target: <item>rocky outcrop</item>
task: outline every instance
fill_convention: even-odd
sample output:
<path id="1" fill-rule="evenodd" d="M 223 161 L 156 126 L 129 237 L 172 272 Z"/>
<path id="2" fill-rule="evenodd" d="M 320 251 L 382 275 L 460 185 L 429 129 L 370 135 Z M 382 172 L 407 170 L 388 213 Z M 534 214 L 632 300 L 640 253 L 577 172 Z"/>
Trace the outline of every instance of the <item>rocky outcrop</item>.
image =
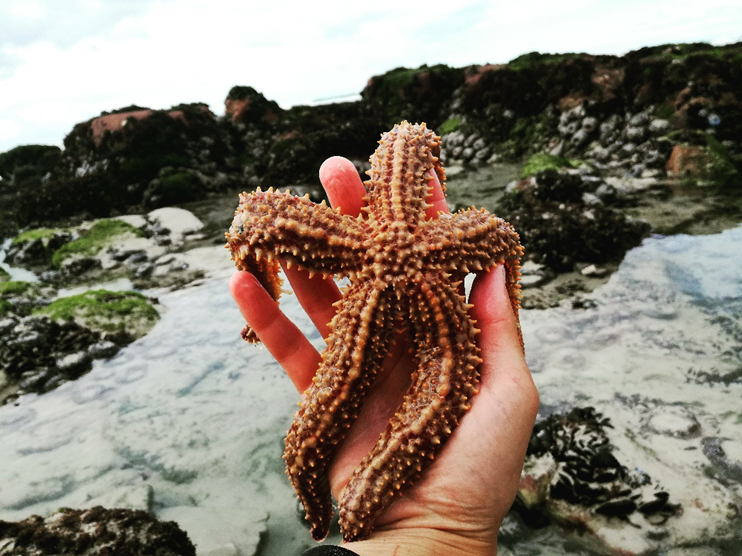
<path id="1" fill-rule="evenodd" d="M 94 360 L 111 358 L 123 347 L 147 333 L 160 317 L 151 300 L 136 292 L 113 292 L 98 290 L 50 301 L 56 291 L 48 286 L 25 282 L 7 282 L 0 285 L 0 300 L 7 304 L 7 309 L 0 314 L 0 405 L 22 393 L 40 393 L 47 392 L 90 371 Z"/>
<path id="2" fill-rule="evenodd" d="M 266 99 L 263 94 L 248 86 L 235 86 L 229 92 L 225 101 L 225 114 L 234 124 L 253 125 L 260 127 L 268 127 L 277 123 L 283 117 L 284 112 L 276 102 Z"/>
<path id="3" fill-rule="evenodd" d="M 662 540 L 668 536 L 664 525 L 683 513 L 682 506 L 674 501 L 671 493 L 663 489 L 657 481 L 640 469 L 633 469 L 618 460 L 616 451 L 605 430 L 612 427 L 610 421 L 591 407 L 582 408 L 576 407 L 562 414 L 552 414 L 535 425 L 529 444 L 515 507 L 526 523 L 539 528 L 552 521 L 569 530 L 578 530 L 583 543 L 607 554 L 644 554 L 649 550 L 663 547 Z M 615 535 L 616 524 L 627 525 L 632 535 Z"/>
<path id="4" fill-rule="evenodd" d="M 651 229 L 648 223 L 627 218 L 625 214 L 612 206 L 618 204 L 625 196 L 614 187 L 596 175 L 588 168 L 558 171 L 552 168 L 543 170 L 511 184 L 503 201 L 503 215 L 517 230 L 525 247 L 528 259 L 545 265 L 557 272 L 572 270 L 576 263 L 602 263 L 620 260 L 628 249 L 639 244 Z"/>
<path id="5" fill-rule="evenodd" d="M 718 47 L 705 44 L 666 45 L 641 49 L 620 57 L 583 54 L 525 54 L 506 64 L 452 68 L 441 65 L 413 69 L 398 68 L 370 79 L 359 101 L 315 106 L 297 106 L 285 111 L 251 87 L 237 86 L 230 91 L 225 102 L 225 118 L 218 118 L 203 104 L 178 105 L 164 111 L 132 106 L 79 123 L 66 138 L 62 153 L 52 147 L 26 146 L 0 155 L 0 232 L 63 218 L 101 217 L 198 199 L 218 190 L 314 184 L 318 167 L 326 157 L 340 153 L 358 161 L 361 171 L 381 132 L 402 119 L 424 122 L 443 135 L 446 163 L 479 164 L 541 152 L 589 161 L 598 170 L 620 176 L 687 176 L 739 184 L 742 161 L 742 69 L 739 63 L 742 43 Z"/>
<path id="6" fill-rule="evenodd" d="M 62 509 L 45 519 L 37 515 L 18 522 L 0 521 L 0 556 L 53 556 L 79 554 L 94 556 L 116 555 L 121 556 L 196 556 L 195 548 L 185 532 L 174 522 L 164 522 L 141 510 L 106 509 L 99 506 L 88 510 Z"/>

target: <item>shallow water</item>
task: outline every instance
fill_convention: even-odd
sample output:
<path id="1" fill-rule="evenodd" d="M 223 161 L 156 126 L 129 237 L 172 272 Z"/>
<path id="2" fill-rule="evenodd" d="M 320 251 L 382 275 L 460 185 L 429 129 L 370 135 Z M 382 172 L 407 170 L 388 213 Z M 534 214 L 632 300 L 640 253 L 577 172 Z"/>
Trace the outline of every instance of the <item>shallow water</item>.
<path id="1" fill-rule="evenodd" d="M 609 282 L 590 296 L 596 307 L 578 311 L 565 306 L 545 311 L 526 311 L 522 319 L 529 365 L 539 388 L 544 414 L 572 406 L 593 406 L 611 420 L 614 427 L 610 432 L 617 459 L 625 466 L 647 474 L 683 506 L 683 515 L 668 521 L 665 531 L 667 538 L 657 543 L 646 543 L 646 529 L 624 527 L 633 534 L 622 540 L 623 548 L 655 547 L 660 550 L 675 544 L 717 546 L 712 552 L 690 552 L 694 554 L 739 554 L 730 546 L 742 539 L 742 522 L 739 517 L 742 488 L 742 256 L 742 226 L 716 235 L 651 238 L 629 253 Z M 552 532 L 535 534 L 531 542 L 513 546 L 515 553 L 553 554 L 555 548 L 532 550 L 547 541 L 541 536 Z M 614 532 L 605 532 L 608 539 L 614 538 Z M 532 551 L 521 552 L 530 543 Z"/>
<path id="2" fill-rule="evenodd" d="M 282 473 L 282 439 L 299 396 L 266 351 L 243 344 L 238 335 L 243 323 L 229 296 L 226 281 L 231 271 L 225 267 L 199 286 L 158 296 L 164 315 L 153 331 L 106 362 L 97 361 L 92 372 L 43 396 L 24 396 L 17 404 L 0 407 L 0 520 L 19 520 L 33 513 L 46 514 L 60 507 L 145 502 L 152 495 L 155 511 L 171 520 L 194 511 L 207 523 L 215 514 L 234 517 L 221 525 L 218 540 L 240 547 L 252 527 L 269 513 L 263 554 L 296 554 L 309 543 L 307 532 L 297 519 L 293 493 Z M 711 236 L 654 238 L 631 251 L 607 285 L 591 294 L 596 307 L 579 311 L 567 307 L 523 313 L 523 326 L 530 364 L 547 412 L 571 405 L 592 405 L 612 420 L 618 460 L 628 467 L 642 467 L 669 492 L 672 499 L 689 505 L 664 542 L 670 548 L 685 536 L 705 539 L 736 531 L 736 540 L 742 540 L 741 525 L 730 516 L 729 504 L 740 504 L 742 472 L 742 380 L 739 376 L 742 360 L 742 227 Z M 503 554 L 574 554 L 585 550 L 552 526 L 503 545 Z M 287 295 L 281 305 L 306 331 L 312 327 L 293 296 Z M 709 438 L 717 438 L 725 457 L 709 457 L 703 452 Z M 689 422 L 699 424 L 690 435 L 683 433 Z M 319 346 L 323 342 L 315 332 L 312 340 Z M 706 509 L 692 508 L 694 499 Z"/>

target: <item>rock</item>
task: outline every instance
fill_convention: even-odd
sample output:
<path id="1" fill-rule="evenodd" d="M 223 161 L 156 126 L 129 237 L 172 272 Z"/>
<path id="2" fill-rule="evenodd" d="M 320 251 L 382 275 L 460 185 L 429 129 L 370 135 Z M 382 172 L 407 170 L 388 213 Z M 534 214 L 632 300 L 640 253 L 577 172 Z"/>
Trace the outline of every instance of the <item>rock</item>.
<path id="1" fill-rule="evenodd" d="M 580 272 L 583 276 L 591 277 L 595 277 L 597 278 L 605 276 L 608 272 L 608 270 L 593 264 L 592 264 L 583 268 Z"/>
<path id="2" fill-rule="evenodd" d="M 83 257 L 71 257 L 64 260 L 60 269 L 62 275 L 66 277 L 77 277 L 89 271 L 102 268 L 102 264 L 100 260 L 94 257 Z"/>
<path id="3" fill-rule="evenodd" d="M 604 146 L 613 141 L 619 130 L 623 122 L 623 118 L 619 115 L 614 113 L 608 119 L 601 123 L 599 127 L 600 141 Z"/>
<path id="4" fill-rule="evenodd" d="M 580 174 L 549 169 L 538 172 L 533 176 L 520 180 L 503 200 L 503 217 L 517 229 L 527 253 L 537 262 L 547 265 L 550 269 L 557 272 L 571 270 L 576 261 L 603 263 L 621 257 L 627 249 L 638 244 L 649 231 L 649 226 L 645 223 L 630 220 L 616 210 L 604 205 L 608 197 L 588 207 L 585 201 L 591 199 L 590 189 L 598 190 L 602 182 Z M 607 185 L 603 191 L 610 192 Z"/>
<path id="5" fill-rule="evenodd" d="M 635 143 L 630 142 L 621 146 L 617 153 L 619 159 L 627 159 L 631 157 L 635 152 L 637 147 Z"/>
<path id="6" fill-rule="evenodd" d="M 554 273 L 547 267 L 545 265 L 539 264 L 531 260 L 526 260 L 521 267 L 521 286 L 525 289 L 538 287 L 548 282 L 554 278 Z"/>
<path id="7" fill-rule="evenodd" d="M 703 453 L 714 466 L 716 472 L 720 474 L 724 478 L 738 483 L 742 483 L 742 451 L 734 443 L 727 440 L 716 437 L 708 437 L 702 439 Z M 727 451 L 732 452 L 738 459 L 728 456 Z M 725 451 L 725 444 L 727 448 Z"/>
<path id="8" fill-rule="evenodd" d="M 39 280 L 51 284 L 59 284 L 62 280 L 62 272 L 55 270 L 50 270 L 39 273 Z"/>
<path id="9" fill-rule="evenodd" d="M 87 509 L 97 506 L 116 508 L 123 508 L 131 510 L 139 510 L 151 513 L 153 504 L 154 494 L 154 490 L 150 484 L 141 484 L 140 485 L 120 487 L 106 492 L 87 501 L 81 508 Z"/>
<path id="10" fill-rule="evenodd" d="M 68 376 L 77 376 L 91 369 L 91 357 L 86 351 L 79 351 L 74 353 L 68 354 L 62 357 L 56 361 L 56 366 L 59 371 Z"/>
<path id="11" fill-rule="evenodd" d="M 596 148 L 590 150 L 587 154 L 591 157 L 600 162 L 607 162 L 610 158 L 611 152 L 607 149 L 597 144 Z"/>
<path id="12" fill-rule="evenodd" d="M 518 502 L 526 511 L 520 513 L 527 522 L 532 512 L 544 513 L 553 521 L 568 529 L 579 527 L 582 541 L 593 547 L 601 547 L 601 552 L 612 553 L 620 547 L 627 554 L 644 554 L 658 547 L 653 541 L 666 535 L 657 535 L 656 525 L 677 519 L 683 510 L 671 500 L 671 495 L 654 484 L 650 477 L 633 468 L 632 464 L 620 463 L 606 432 L 612 424 L 591 407 L 574 409 L 562 414 L 554 414 L 538 422 L 534 428 L 523 469 L 518 494 Z M 613 524 L 627 522 L 634 526 L 616 528 Z"/>
<path id="13" fill-rule="evenodd" d="M 630 142 L 637 143 L 641 143 L 644 139 L 646 135 L 645 128 L 641 127 L 632 127 L 627 128 L 625 132 L 626 133 L 626 137 Z"/>
<path id="14" fill-rule="evenodd" d="M 707 149 L 703 147 L 697 146 L 675 145 L 666 164 L 666 170 L 669 177 L 702 177 L 707 175 L 710 161 L 710 157 Z"/>
<path id="15" fill-rule="evenodd" d="M 42 393 L 55 388 L 65 381 L 76 378 L 90 369 L 90 357 L 85 352 L 86 347 L 99 341 L 100 334 L 69 321 L 61 324 L 51 321 L 47 318 L 34 316 L 15 321 L 15 326 L 0 338 L 0 370 L 10 379 L 18 383 L 24 391 Z"/>
<path id="16" fill-rule="evenodd" d="M 155 269 L 155 265 L 152 263 L 147 262 L 147 263 L 139 265 L 136 270 L 134 276 L 137 279 L 141 279 L 150 277 Z"/>
<path id="17" fill-rule="evenodd" d="M 525 275 L 521 277 L 520 283 L 522 288 L 526 289 L 540 286 L 548 282 L 548 278 L 543 275 L 534 274 L 530 275 Z"/>
<path id="18" fill-rule="evenodd" d="M 155 210 L 147 214 L 147 219 L 158 224 L 164 228 L 168 229 L 172 238 L 172 243 L 177 244 L 182 243 L 184 236 L 190 233 L 194 233 L 203 228 L 203 223 L 194 215 L 190 212 L 184 209 L 172 207 L 167 207 Z"/>
<path id="19" fill-rule="evenodd" d="M 616 199 L 617 193 L 615 188 L 609 184 L 601 181 L 601 183 L 594 192 L 597 197 L 602 201 L 606 203 L 612 202 Z"/>
<path id="20" fill-rule="evenodd" d="M 124 261 L 127 265 L 133 266 L 137 266 L 144 262 L 147 262 L 149 259 L 148 254 L 143 250 L 134 250 L 132 251 L 127 251 L 125 252 L 127 255 Z"/>
<path id="21" fill-rule="evenodd" d="M 88 349 L 88 354 L 94 359 L 106 359 L 114 356 L 122 347 L 111 341 L 105 340 L 91 345 Z"/>
<path id="22" fill-rule="evenodd" d="M 121 509 L 105 509 L 99 506 L 86 510 L 62 509 L 45 519 L 36 515 L 19 522 L 0 521 L 0 554 L 11 556 L 56 556 L 72 554 L 84 554 L 88 556 L 105 556 L 114 554 L 124 556 L 196 556 L 195 548 L 187 536 L 175 523 L 160 521 L 144 511 Z"/>
<path id="23" fill-rule="evenodd" d="M 589 137 L 589 133 L 583 129 L 578 129 L 572 136 L 569 141 L 569 144 L 573 147 L 579 147 L 587 143 Z"/>
<path id="24" fill-rule="evenodd" d="M 41 228 L 43 229 L 30 230 L 17 236 L 10 245 L 6 254 L 6 259 L 9 263 L 17 266 L 37 268 L 48 265 L 51 261 L 53 253 L 63 245 L 72 240 L 72 234 L 66 230 Z"/>
<path id="25" fill-rule="evenodd" d="M 648 130 L 651 135 L 656 137 L 664 135 L 669 132 L 670 128 L 670 124 L 667 120 L 658 118 L 654 119 L 649 123 Z"/>
<path id="26" fill-rule="evenodd" d="M 632 127 L 643 127 L 648 124 L 649 119 L 649 115 L 645 112 L 641 112 L 632 116 L 628 121 L 628 125 Z"/>
<path id="27" fill-rule="evenodd" d="M 585 192 L 582 197 L 583 203 L 588 206 L 593 206 L 602 205 L 603 201 L 599 197 L 593 193 Z"/>
<path id="28" fill-rule="evenodd" d="M 120 348 L 147 332 L 159 317 L 158 313 L 140 294 L 99 290 L 59 299 L 40 309 L 32 317 L 7 317 L 1 321 L 4 331 L 0 336 L 0 371 L 25 392 L 45 393 L 67 381 L 75 379 L 90 370 L 93 359 L 110 357 L 116 354 Z"/>
<path id="29" fill-rule="evenodd" d="M 581 124 L 581 128 L 586 134 L 590 134 L 597 128 L 598 124 L 598 120 L 594 117 L 586 117 L 582 120 Z"/>

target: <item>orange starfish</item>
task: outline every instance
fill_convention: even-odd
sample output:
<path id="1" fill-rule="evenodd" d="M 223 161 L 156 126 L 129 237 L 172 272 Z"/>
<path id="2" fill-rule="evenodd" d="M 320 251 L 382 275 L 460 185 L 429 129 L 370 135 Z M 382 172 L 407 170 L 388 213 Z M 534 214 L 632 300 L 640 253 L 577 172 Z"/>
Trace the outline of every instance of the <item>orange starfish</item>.
<path id="1" fill-rule="evenodd" d="M 520 298 L 519 261 L 522 251 L 517 234 L 508 223 L 483 210 L 470 209 L 428 220 L 425 215 L 432 169 L 445 189 L 445 172 L 439 161 L 440 138 L 424 126 L 404 122 L 384 134 L 371 160 L 365 207 L 358 218 L 289 194 L 271 190 L 243 195 L 226 239 L 238 269 L 252 271 L 276 301 L 280 293 L 278 258 L 317 274 L 346 276 L 351 282 L 338 303 L 321 363 L 287 435 L 284 456 L 288 475 L 304 506 L 313 538 L 320 541 L 327 535 L 333 511 L 327 471 L 338 446 L 357 417 L 363 400 L 389 351 L 394 331 L 403 326 L 410 331 L 417 367 L 402 404 L 373 449 L 356 468 L 339 499 L 341 531 L 346 542 L 368 537 L 378 516 L 402 490 L 417 479 L 445 443 L 469 408 L 479 381 L 475 323 L 470 319 L 460 285 L 466 273 L 505 264 L 510 301 L 517 319 Z M 242 335 L 248 341 L 259 341 L 248 325 Z"/>

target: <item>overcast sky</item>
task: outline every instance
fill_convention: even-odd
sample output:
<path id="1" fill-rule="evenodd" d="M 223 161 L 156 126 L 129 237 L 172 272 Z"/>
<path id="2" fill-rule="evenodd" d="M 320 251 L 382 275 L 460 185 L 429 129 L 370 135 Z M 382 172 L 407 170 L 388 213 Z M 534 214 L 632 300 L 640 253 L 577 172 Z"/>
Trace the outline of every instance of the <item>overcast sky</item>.
<path id="1" fill-rule="evenodd" d="M 721 44 L 742 40 L 742 7 L 739 0 L 510 0 L 506 2 L 471 0 L 379 0 L 356 2 L 345 0 L 71 0 L 1 0 L 0 5 L 0 153 L 23 143 L 60 144 L 73 125 L 109 110 L 133 104 L 163 109 L 182 102 L 206 102 L 216 114 L 222 114 L 224 99 L 232 85 L 250 85 L 285 107 L 360 92 L 370 77 L 400 66 L 443 63 L 454 66 L 504 62 L 529 51 L 621 54 L 647 45 L 702 41 Z"/>

